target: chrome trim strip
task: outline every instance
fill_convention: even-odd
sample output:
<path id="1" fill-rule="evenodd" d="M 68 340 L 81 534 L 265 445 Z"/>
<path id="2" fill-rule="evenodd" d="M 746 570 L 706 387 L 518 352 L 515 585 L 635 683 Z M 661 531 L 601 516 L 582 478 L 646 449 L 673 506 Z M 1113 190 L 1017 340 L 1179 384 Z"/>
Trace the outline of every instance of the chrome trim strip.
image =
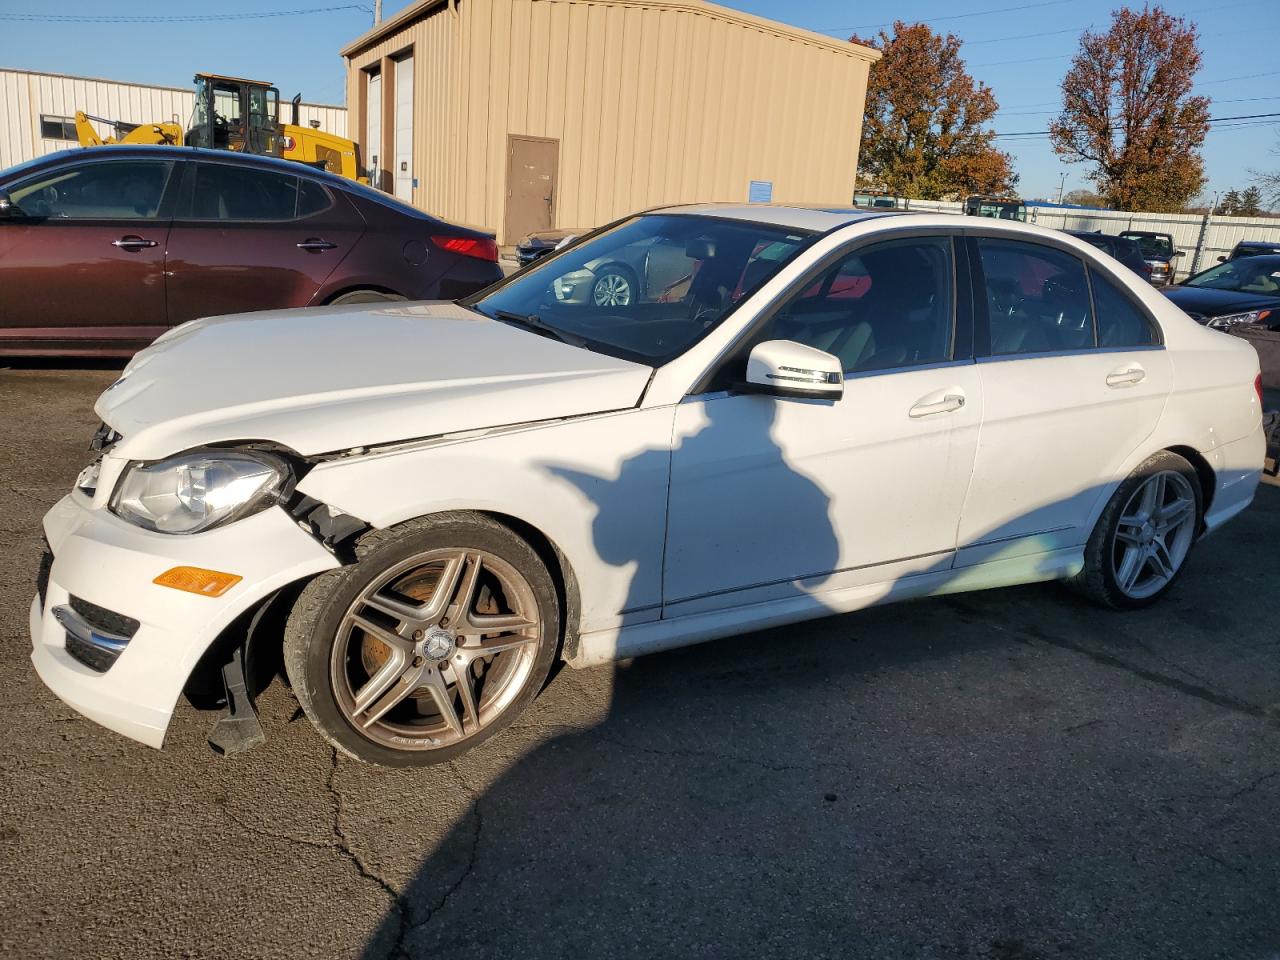
<path id="1" fill-rule="evenodd" d="M 81 641 L 109 653 L 118 654 L 128 645 L 130 638 L 123 636 L 95 630 L 68 605 L 59 605 L 52 608 L 51 612 L 66 631 Z"/>
<path id="2" fill-rule="evenodd" d="M 980 356 L 976 359 L 976 363 L 986 363 L 1007 361 L 1101 354 L 1118 354 L 1161 351 L 1167 349 L 1163 344 L 1125 347 L 1101 347 L 1079 348 L 1067 350 L 991 355 Z"/>

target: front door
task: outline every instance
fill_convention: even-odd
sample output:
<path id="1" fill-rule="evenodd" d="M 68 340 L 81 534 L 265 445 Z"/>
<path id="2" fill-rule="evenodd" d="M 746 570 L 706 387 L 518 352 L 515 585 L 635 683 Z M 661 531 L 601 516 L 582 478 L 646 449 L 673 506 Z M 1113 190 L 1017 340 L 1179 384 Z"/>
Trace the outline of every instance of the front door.
<path id="1" fill-rule="evenodd" d="M 362 222 L 343 196 L 306 177 L 243 165 L 207 161 L 191 165 L 192 182 L 186 209 L 174 220 L 169 243 L 169 320 L 174 325 L 194 318 L 266 309 L 306 306 L 363 233 Z"/>
<path id="2" fill-rule="evenodd" d="M 531 233 L 551 229 L 554 221 L 554 202 L 556 187 L 559 141 L 533 137 L 509 136 L 505 234 L 507 243 L 514 243 Z"/>
<path id="3" fill-rule="evenodd" d="M 980 264 L 985 290 L 979 292 L 979 359 L 985 406 L 982 433 L 959 535 L 958 566 L 1067 548 L 1083 544 L 1090 534 L 1089 519 L 1122 465 L 1155 429 L 1171 386 L 1172 368 L 1167 354 L 1160 346 L 1154 322 L 1121 284 L 1068 250 L 1015 238 L 988 238 L 971 240 L 975 262 Z"/>
<path id="4" fill-rule="evenodd" d="M 672 617 L 892 580 L 951 567 L 959 516 L 976 448 L 982 408 L 981 383 L 969 349 L 967 310 L 957 311 L 954 282 L 952 238 L 933 236 L 882 242 L 852 251 L 806 282 L 727 364 L 722 384 L 741 379 L 746 347 L 765 340 L 792 340 L 835 354 L 846 373 L 845 392 L 838 401 L 778 398 L 723 390 L 686 399 L 677 412 L 673 448 L 663 616 Z"/>
<path id="5" fill-rule="evenodd" d="M 176 164 L 170 160 L 111 160 L 109 147 L 102 157 L 45 170 L 7 187 L 15 214 L 0 221 L 0 350 L 37 352 L 53 348 L 66 352 L 134 352 L 165 330 L 165 253 L 170 224 L 168 213 Z"/>

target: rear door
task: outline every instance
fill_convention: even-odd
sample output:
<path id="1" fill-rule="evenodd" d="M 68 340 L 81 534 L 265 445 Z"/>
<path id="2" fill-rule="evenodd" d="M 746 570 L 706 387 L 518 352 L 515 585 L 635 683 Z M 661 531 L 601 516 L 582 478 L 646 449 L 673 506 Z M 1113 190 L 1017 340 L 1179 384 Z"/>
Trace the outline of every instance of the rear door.
<path id="1" fill-rule="evenodd" d="M 970 258 L 977 267 L 975 281 L 976 333 L 984 409 L 974 468 L 959 527 L 957 566 L 1072 547 L 1087 540 L 1092 511 L 1126 461 L 1155 429 L 1171 386 L 1172 368 L 1155 323 L 1120 281 L 1066 249 L 1018 238 L 981 236 L 970 241 Z"/>
<path id="2" fill-rule="evenodd" d="M 150 342 L 165 329 L 165 252 L 179 165 L 172 160 L 112 158 L 109 150 L 91 158 L 46 169 L 6 186 L 17 214 L 0 222 L 0 351 L 131 352 Z"/>
<path id="3" fill-rule="evenodd" d="M 174 222 L 169 239 L 169 322 L 175 325 L 197 317 L 279 308 L 306 306 L 362 235 L 365 223 L 341 192 L 313 179 L 282 170 L 211 161 L 190 164 L 179 216 Z"/>

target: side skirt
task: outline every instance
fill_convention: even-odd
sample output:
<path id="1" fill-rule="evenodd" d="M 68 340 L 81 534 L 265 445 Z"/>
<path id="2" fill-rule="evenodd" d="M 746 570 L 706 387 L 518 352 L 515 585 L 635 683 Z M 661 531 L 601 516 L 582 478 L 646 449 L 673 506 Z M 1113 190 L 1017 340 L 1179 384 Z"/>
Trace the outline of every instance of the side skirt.
<path id="1" fill-rule="evenodd" d="M 1083 550 L 1080 546 L 1048 552 L 996 560 L 959 569 L 950 569 L 814 594 L 806 594 L 746 606 L 591 632 L 581 635 L 576 655 L 566 661 L 577 669 L 750 632 L 845 613 L 900 600 L 1063 579 L 1073 576 L 1083 568 Z"/>

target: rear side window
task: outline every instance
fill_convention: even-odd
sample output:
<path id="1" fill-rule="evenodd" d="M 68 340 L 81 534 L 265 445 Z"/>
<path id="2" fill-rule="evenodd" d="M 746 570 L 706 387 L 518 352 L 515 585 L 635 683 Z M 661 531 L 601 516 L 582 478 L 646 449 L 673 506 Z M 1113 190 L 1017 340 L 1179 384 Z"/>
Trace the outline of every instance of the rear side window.
<path id="1" fill-rule="evenodd" d="M 1152 325 L 1144 313 L 1106 277 L 1098 271 L 1090 269 L 1089 273 L 1092 287 L 1097 330 L 1098 346 L 1105 348 L 1135 347 L 1152 345 L 1156 342 Z"/>
<path id="2" fill-rule="evenodd" d="M 295 219 L 299 195 L 299 177 L 277 172 L 245 168 L 226 164 L 198 164 L 190 215 L 195 219 L 218 220 L 282 221 Z"/>
<path id="3" fill-rule="evenodd" d="M 10 188 L 10 199 L 25 216 L 37 218 L 72 219 L 142 220 L 154 218 L 158 213 L 173 163 L 165 161 L 104 161 L 57 169 Z"/>
<path id="4" fill-rule="evenodd" d="M 300 184 L 297 207 L 297 217 L 301 218 L 324 211 L 332 204 L 332 200 L 327 190 L 316 182 L 303 179 Z"/>
<path id="5" fill-rule="evenodd" d="M 977 244 L 984 274 L 990 330 L 990 351 L 992 355 L 1010 355 L 1090 348 L 1094 346 L 1093 319 L 1085 264 L 1075 256 L 1046 246 L 1011 240 L 979 238 Z"/>

